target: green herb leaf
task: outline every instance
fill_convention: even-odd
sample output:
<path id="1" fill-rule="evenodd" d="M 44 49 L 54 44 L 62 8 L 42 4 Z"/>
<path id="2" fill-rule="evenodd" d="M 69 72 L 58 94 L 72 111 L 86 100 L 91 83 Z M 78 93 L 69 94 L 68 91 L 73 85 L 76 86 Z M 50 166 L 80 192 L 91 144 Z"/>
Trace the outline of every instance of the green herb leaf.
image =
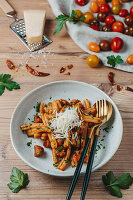
<path id="1" fill-rule="evenodd" d="M 53 166 L 57 168 L 58 166 L 59 165 L 54 163 Z"/>
<path id="2" fill-rule="evenodd" d="M 117 186 L 112 186 L 110 189 L 110 194 L 114 196 L 116 196 L 120 198 L 122 198 L 122 194 L 119 187 Z"/>
<path id="3" fill-rule="evenodd" d="M 11 192 L 17 193 L 23 188 L 24 188 L 29 184 L 29 180 L 28 175 L 24 173 L 20 170 L 14 167 L 12 170 L 12 175 L 11 173 L 10 180 L 11 182 L 8 184 L 6 185 L 13 191 Z"/>
<path id="4" fill-rule="evenodd" d="M 59 15 L 59 16 L 55 18 L 55 21 L 64 21 L 70 17 L 68 15 L 64 15 L 63 14 Z"/>
<path id="5" fill-rule="evenodd" d="M 109 172 L 105 175 L 102 176 L 102 179 L 104 184 L 106 188 L 107 189 L 108 189 L 111 195 L 116 196 L 120 198 L 122 197 L 122 193 L 121 193 L 120 189 L 128 189 L 131 184 L 132 186 L 133 181 L 133 177 L 128 173 L 124 173 L 117 179 L 114 175 L 112 171 Z"/>
<path id="6" fill-rule="evenodd" d="M 27 146 L 30 147 L 31 147 L 32 141 L 31 139 L 28 143 L 27 141 Z"/>
<path id="7" fill-rule="evenodd" d="M 132 176 L 128 173 L 124 173 L 119 177 L 120 178 L 116 180 L 115 184 L 117 185 L 122 189 L 128 189 L 131 184 L 132 186 L 133 181 L 133 177 L 130 177 Z"/>
<path id="8" fill-rule="evenodd" d="M 115 64 L 119 64 L 123 63 L 123 61 L 121 57 L 121 56 L 118 55 L 116 58 L 114 55 L 110 55 L 112 56 L 108 56 L 107 59 L 107 64 L 111 65 L 113 68 L 117 65 Z"/>
<path id="9" fill-rule="evenodd" d="M 116 58 L 116 63 L 120 64 L 124 62 L 123 61 L 121 57 L 121 56 L 118 55 Z"/>
<path id="10" fill-rule="evenodd" d="M 36 112 L 38 113 L 40 109 L 40 103 L 37 103 L 36 108 Z"/>
<path id="11" fill-rule="evenodd" d="M 76 13 L 73 9 L 72 12 L 70 16 L 62 14 L 57 17 L 56 17 L 55 21 L 59 22 L 58 23 L 56 26 L 56 28 L 54 32 L 54 36 L 55 35 L 60 32 L 63 27 L 66 21 L 67 22 L 68 21 L 73 23 L 76 24 L 85 20 L 85 18 L 83 15 L 80 19 L 76 18 Z"/>
<path id="12" fill-rule="evenodd" d="M 9 74 L 0 74 L 0 96 L 4 93 L 5 89 L 5 88 L 9 90 L 10 91 L 12 91 L 14 89 L 20 89 L 20 85 L 18 83 L 11 81 L 10 82 L 11 75 Z"/>
<path id="13" fill-rule="evenodd" d="M 61 145 L 57 151 L 57 154 L 62 151 L 63 147 Z"/>
<path id="14" fill-rule="evenodd" d="M 65 22 L 63 21 L 59 22 L 56 26 L 56 28 L 54 34 L 55 35 L 60 32 L 63 27 Z"/>

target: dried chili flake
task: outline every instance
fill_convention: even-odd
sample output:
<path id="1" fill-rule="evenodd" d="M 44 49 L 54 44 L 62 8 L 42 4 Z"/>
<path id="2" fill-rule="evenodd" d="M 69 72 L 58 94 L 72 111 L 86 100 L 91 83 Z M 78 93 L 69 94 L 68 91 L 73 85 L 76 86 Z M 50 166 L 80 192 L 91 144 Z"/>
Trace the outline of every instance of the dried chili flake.
<path id="1" fill-rule="evenodd" d="M 65 66 L 64 68 L 63 66 L 60 70 L 60 73 L 64 73 L 66 70 Z"/>
<path id="2" fill-rule="evenodd" d="M 125 90 L 133 92 L 133 88 L 127 86 L 125 89 Z"/>
<path id="3" fill-rule="evenodd" d="M 67 69 L 72 69 L 73 67 L 73 65 L 71 64 L 67 66 L 69 68 Z"/>
<path id="4" fill-rule="evenodd" d="M 109 80 L 112 85 L 114 85 L 115 84 L 114 77 L 115 74 L 113 72 L 109 72 L 108 77 Z"/>
<path id="5" fill-rule="evenodd" d="M 63 75 L 70 75 L 70 72 L 68 72 Z"/>
<path id="6" fill-rule="evenodd" d="M 28 71 L 30 73 L 35 76 L 45 77 L 46 76 L 51 75 L 48 73 L 40 72 L 28 66 L 28 64 L 26 64 L 26 68 Z"/>
<path id="7" fill-rule="evenodd" d="M 35 67 L 38 68 L 40 66 L 38 65 Z"/>
<path id="8" fill-rule="evenodd" d="M 124 88 L 122 86 L 118 85 L 117 86 L 117 91 L 120 91 Z"/>
<path id="9" fill-rule="evenodd" d="M 9 69 L 16 71 L 18 71 L 18 68 L 16 68 L 12 61 L 8 59 L 7 58 L 6 63 Z"/>

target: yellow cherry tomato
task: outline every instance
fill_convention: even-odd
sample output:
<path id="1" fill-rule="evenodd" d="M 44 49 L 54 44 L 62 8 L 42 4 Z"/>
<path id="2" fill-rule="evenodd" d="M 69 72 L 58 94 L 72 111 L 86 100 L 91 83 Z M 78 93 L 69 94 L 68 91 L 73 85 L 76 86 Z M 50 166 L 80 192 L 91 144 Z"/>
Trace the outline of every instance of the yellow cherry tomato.
<path id="1" fill-rule="evenodd" d="M 100 4 L 105 4 L 106 2 L 106 0 L 97 0 L 97 3 Z"/>
<path id="2" fill-rule="evenodd" d="M 90 6 L 91 11 L 95 13 L 97 13 L 99 11 L 99 7 L 97 1 L 91 1 Z"/>
<path id="3" fill-rule="evenodd" d="M 75 10 L 76 16 L 74 16 L 78 19 L 82 17 L 83 13 L 79 10 Z"/>
<path id="4" fill-rule="evenodd" d="M 118 15 L 121 10 L 121 5 L 119 4 L 115 4 L 117 5 L 113 5 L 112 8 L 112 13 L 116 15 Z"/>
<path id="5" fill-rule="evenodd" d="M 99 45 L 93 42 L 90 42 L 88 45 L 88 49 L 93 52 L 97 52 L 96 53 L 100 52 L 100 48 Z"/>
<path id="6" fill-rule="evenodd" d="M 92 13 L 90 12 L 85 12 L 83 15 L 85 18 L 84 22 L 88 24 L 94 19 L 94 17 Z"/>
<path id="7" fill-rule="evenodd" d="M 116 5 L 120 4 L 120 0 L 113 0 L 111 1 L 112 5 Z"/>
<path id="8" fill-rule="evenodd" d="M 95 55 L 91 55 L 87 58 L 87 62 L 88 66 L 92 67 L 93 68 L 97 67 L 99 65 L 99 61 L 100 61 L 98 57 Z"/>
<path id="9" fill-rule="evenodd" d="M 128 56 L 126 62 L 131 65 L 133 65 L 133 54 L 132 54 Z"/>

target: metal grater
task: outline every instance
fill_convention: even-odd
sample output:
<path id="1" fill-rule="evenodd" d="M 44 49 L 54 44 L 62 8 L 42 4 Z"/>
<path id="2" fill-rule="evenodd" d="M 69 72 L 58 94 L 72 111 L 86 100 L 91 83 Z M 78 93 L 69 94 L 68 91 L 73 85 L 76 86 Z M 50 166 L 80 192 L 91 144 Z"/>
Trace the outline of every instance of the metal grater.
<path id="1" fill-rule="evenodd" d="M 23 19 L 18 19 L 20 20 L 16 21 L 10 25 L 10 27 L 12 30 L 16 35 L 25 45 L 31 52 L 39 50 L 47 46 L 52 43 L 52 40 L 48 39 L 44 34 L 43 37 L 42 43 L 31 44 L 29 45 L 27 41 L 26 36 L 25 24 Z"/>
<path id="2" fill-rule="evenodd" d="M 37 51 L 47 46 L 52 43 L 52 40 L 48 39 L 44 34 L 43 37 L 42 43 L 30 44 L 28 44 L 26 37 L 26 33 L 24 19 L 19 19 L 16 17 L 16 13 L 14 9 L 10 6 L 6 0 L 0 0 L 0 6 L 7 16 L 14 19 L 16 21 L 14 22 L 10 25 L 11 30 L 15 33 L 15 34 L 25 45 L 29 50 L 33 52 L 33 51 Z"/>

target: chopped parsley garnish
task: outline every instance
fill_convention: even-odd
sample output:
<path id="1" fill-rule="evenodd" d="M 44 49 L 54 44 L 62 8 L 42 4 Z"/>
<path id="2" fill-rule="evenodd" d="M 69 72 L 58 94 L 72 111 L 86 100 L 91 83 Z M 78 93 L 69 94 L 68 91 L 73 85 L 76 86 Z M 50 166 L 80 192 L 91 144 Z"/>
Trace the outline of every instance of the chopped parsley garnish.
<path id="1" fill-rule="evenodd" d="M 38 113 L 40 109 L 40 103 L 37 103 L 36 108 L 36 112 Z"/>
<path id="2" fill-rule="evenodd" d="M 88 114 L 91 115 L 91 111 L 90 110 Z"/>
<path id="3" fill-rule="evenodd" d="M 50 101 L 52 99 L 51 95 L 50 97 Z"/>
<path id="4" fill-rule="evenodd" d="M 54 163 L 53 166 L 57 168 L 58 166 L 59 165 Z"/>
<path id="5" fill-rule="evenodd" d="M 105 131 L 108 133 L 109 131 L 109 127 L 106 127 L 102 130 Z"/>
<path id="6" fill-rule="evenodd" d="M 57 151 L 57 154 L 62 151 L 63 147 L 61 145 L 60 147 Z"/>
<path id="7" fill-rule="evenodd" d="M 27 146 L 30 147 L 31 147 L 32 141 L 31 139 L 28 143 L 27 141 Z"/>

